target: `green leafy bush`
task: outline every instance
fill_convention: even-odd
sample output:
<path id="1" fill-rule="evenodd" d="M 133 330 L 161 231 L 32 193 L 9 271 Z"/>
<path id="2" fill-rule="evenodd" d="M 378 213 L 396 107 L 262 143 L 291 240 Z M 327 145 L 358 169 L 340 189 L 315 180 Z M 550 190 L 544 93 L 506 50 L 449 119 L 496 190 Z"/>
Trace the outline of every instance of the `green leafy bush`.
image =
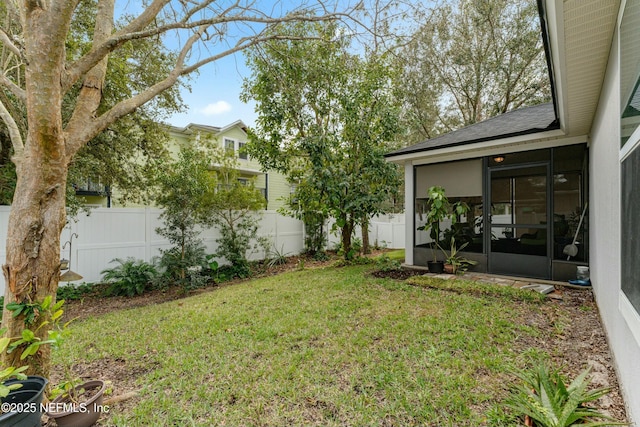
<path id="1" fill-rule="evenodd" d="M 96 292 L 95 284 L 89 283 L 83 283 L 76 285 L 70 283 L 63 286 L 59 286 L 57 290 L 57 300 L 63 299 L 69 301 L 82 299 L 86 295 L 91 294 Z"/>
<path id="2" fill-rule="evenodd" d="M 104 281 L 110 285 L 106 292 L 109 295 L 130 296 L 139 295 L 145 292 L 158 274 L 155 266 L 144 261 L 135 259 L 130 257 L 125 260 L 118 258 L 111 261 L 111 263 L 118 263 L 115 267 L 106 269 L 101 272 Z"/>
<path id="3" fill-rule="evenodd" d="M 192 279 L 192 276 L 204 276 L 203 272 L 207 267 L 207 260 L 204 245 L 198 241 L 193 241 L 183 247 L 177 246 L 171 248 L 167 250 L 163 250 L 158 263 L 160 274 L 156 277 L 155 284 L 160 287 L 167 287 L 176 284 L 186 289 L 191 289 L 204 286 L 207 280 L 197 277 Z"/>
<path id="4" fill-rule="evenodd" d="M 375 259 L 376 269 L 382 272 L 398 271 L 402 269 L 400 261 L 391 258 L 386 254 L 382 255 Z"/>
<path id="5" fill-rule="evenodd" d="M 351 247 L 346 255 L 345 254 L 342 241 L 336 243 L 335 248 L 336 254 L 340 256 L 344 256 L 348 260 L 352 260 L 360 257 L 361 253 L 362 255 L 363 247 L 362 240 L 358 238 L 354 238 L 351 243 Z"/>
<path id="6" fill-rule="evenodd" d="M 517 376 L 523 383 L 514 387 L 511 398 L 506 404 L 519 414 L 528 416 L 535 422 L 537 427 L 566 427 L 576 425 L 581 425 L 593 427 L 600 426 L 625 425 L 627 424 L 618 422 L 594 408 L 584 405 L 596 400 L 610 392 L 609 388 L 601 388 L 593 390 L 587 390 L 590 380 L 588 379 L 589 369 L 583 370 L 567 387 L 565 380 L 557 370 L 553 370 L 544 365 L 540 365 L 533 372 L 516 373 Z"/>
<path id="7" fill-rule="evenodd" d="M 341 267 L 357 265 L 367 265 L 375 263 L 374 259 L 367 257 L 357 256 L 350 259 L 344 259 L 344 258 L 336 260 L 333 264 L 334 267 Z"/>
<path id="8" fill-rule="evenodd" d="M 313 260 L 322 262 L 330 260 L 330 256 L 324 251 L 317 251 L 312 255 Z"/>

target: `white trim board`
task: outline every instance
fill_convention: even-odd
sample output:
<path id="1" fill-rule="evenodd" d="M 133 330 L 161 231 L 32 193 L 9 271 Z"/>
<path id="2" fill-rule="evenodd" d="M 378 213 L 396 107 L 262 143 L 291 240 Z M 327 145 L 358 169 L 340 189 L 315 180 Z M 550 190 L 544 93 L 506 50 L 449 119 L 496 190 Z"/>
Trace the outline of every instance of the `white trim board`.
<path id="1" fill-rule="evenodd" d="M 622 316 L 625 320 L 635 339 L 638 345 L 640 345 L 640 316 L 634 307 L 628 299 L 622 290 L 619 293 L 619 310 Z"/>

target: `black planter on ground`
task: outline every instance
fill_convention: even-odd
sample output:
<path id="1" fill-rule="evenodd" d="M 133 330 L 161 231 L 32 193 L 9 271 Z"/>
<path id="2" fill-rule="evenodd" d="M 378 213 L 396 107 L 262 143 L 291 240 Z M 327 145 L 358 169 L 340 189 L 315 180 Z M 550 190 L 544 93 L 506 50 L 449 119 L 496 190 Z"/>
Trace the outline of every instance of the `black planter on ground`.
<path id="1" fill-rule="evenodd" d="M 17 383 L 21 383 L 23 387 L 11 391 L 6 397 L 1 399 L 3 404 L 9 404 L 17 406 L 21 406 L 26 410 L 18 412 L 8 412 L 0 415 L 0 426 L 5 427 L 37 427 L 41 426 L 41 421 L 42 413 L 40 409 L 43 398 L 43 393 L 47 383 L 47 379 L 36 376 L 30 376 L 25 380 L 9 380 L 4 383 L 8 385 Z"/>
<path id="2" fill-rule="evenodd" d="M 444 262 L 442 261 L 428 261 L 427 264 L 429 272 L 432 273 L 440 274 L 444 272 Z"/>

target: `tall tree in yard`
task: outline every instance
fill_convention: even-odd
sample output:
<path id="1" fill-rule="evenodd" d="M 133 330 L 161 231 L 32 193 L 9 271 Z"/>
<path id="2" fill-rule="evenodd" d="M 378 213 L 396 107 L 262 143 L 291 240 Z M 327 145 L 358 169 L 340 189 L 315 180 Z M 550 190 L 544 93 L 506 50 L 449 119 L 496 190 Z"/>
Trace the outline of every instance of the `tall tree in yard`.
<path id="1" fill-rule="evenodd" d="M 528 105 L 550 101 L 550 90 L 536 2 L 532 0 L 450 0 L 425 14 L 422 25 L 398 57 L 398 68 L 402 69 L 399 82 L 405 93 L 404 127 L 410 131 L 406 142 L 416 142 L 478 122 L 502 113 Z"/>
<path id="2" fill-rule="evenodd" d="M 91 182 L 105 188 L 117 188 L 117 203 L 143 202 L 148 198 L 150 185 L 155 173 L 169 158 L 165 145 L 169 137 L 161 121 L 170 114 L 182 111 L 184 107 L 178 84 L 137 109 L 131 114 L 108 126 L 107 130 L 90 140 L 76 155 L 70 165 L 67 186 L 67 210 L 73 213 L 81 207 L 82 199 L 75 194 L 77 186 Z M 169 73 L 176 55 L 150 38 L 130 41 L 125 48 L 114 51 L 109 57 L 106 73 L 99 110 L 104 111 L 153 82 L 163 73 Z M 65 46 L 67 60 L 75 60 L 91 49 L 92 43 L 90 36 L 95 25 L 96 5 L 92 0 L 82 0 L 71 23 Z M 10 138 L 0 120 L 0 204 L 10 205 L 14 194 L 16 180 L 15 167 L 11 161 L 12 149 Z M 19 103 L 9 97 L 4 97 L 4 105 L 12 111 L 21 133 L 26 131 L 26 113 Z M 80 81 L 66 94 L 62 106 L 63 126 L 73 112 L 74 102 L 81 87 Z M 0 62 L 5 73 L 10 72 L 9 63 L 20 70 L 20 59 L 8 54 L 6 48 Z M 7 19 L 6 10 L 0 9 L 0 21 Z"/>
<path id="3" fill-rule="evenodd" d="M 264 240 L 256 237 L 260 223 L 261 210 L 266 209 L 266 200 L 263 194 L 255 187 L 254 179 L 242 179 L 238 170 L 238 162 L 233 151 L 213 150 L 212 158 L 215 165 L 218 188 L 209 200 L 205 207 L 206 212 L 210 221 L 220 234 L 216 241 L 218 249 L 214 255 L 230 262 L 235 276 L 246 277 L 251 273 L 248 256 L 252 250 L 258 249 L 260 245 L 267 245 Z"/>
<path id="4" fill-rule="evenodd" d="M 164 210 L 159 217 L 163 222 L 162 226 L 157 228 L 156 232 L 168 240 L 173 247 L 161 251 L 162 255 L 160 265 L 166 269 L 165 274 L 172 280 L 184 286 L 187 279 L 187 272 L 189 268 L 204 263 L 204 246 L 197 227 L 209 225 L 210 223 L 205 206 L 214 195 L 216 184 L 215 176 L 208 171 L 210 163 L 205 153 L 197 147 L 181 147 L 177 160 L 171 163 L 157 174 L 157 193 L 155 197 L 156 204 Z"/>
<path id="5" fill-rule="evenodd" d="M 5 60 L 11 57 L 11 63 L 0 76 L 0 117 L 6 125 L 13 147 L 17 181 L 8 227 L 6 263 L 3 267 L 6 285 L 5 303 L 16 301 L 43 301 L 47 295 L 55 296 L 59 280 L 60 234 L 66 222 L 65 195 L 69 166 L 77 154 L 87 143 L 110 125 L 171 88 L 179 79 L 216 60 L 267 40 L 280 37 L 279 24 L 294 21 L 316 21 L 346 16 L 325 3 L 304 4 L 306 12 L 287 10 L 285 2 L 275 8 L 272 2 L 206 0 L 177 2 L 166 0 L 154 0 L 133 5 L 137 13 L 117 28 L 114 23 L 115 0 L 97 0 L 90 49 L 75 57 L 68 57 L 65 45 L 75 15 L 84 11 L 79 0 L 26 0 L 18 2 L 7 1 L 0 4 L 6 18 L 0 25 L 0 42 Z M 133 40 L 147 39 L 160 41 L 164 36 L 172 38 L 178 44 L 169 70 L 108 108 L 101 108 L 106 83 L 107 65 L 111 53 L 125 50 Z M 48 375 L 51 354 L 44 346 L 30 361 L 30 372 Z M 5 309 L 2 321 L 10 336 L 19 336 L 24 324 L 22 316 L 14 317 Z M 3 356 L 5 366 L 21 366 L 20 350 Z M 63 102 L 71 102 L 68 118 L 63 115 Z M 79 84 L 76 96 L 72 100 L 65 97 Z M 26 130 L 21 132 L 20 119 L 26 115 Z M 42 337 L 47 337 L 46 327 L 37 332 Z M 307 12 L 314 7 L 318 15 Z"/>
<path id="6" fill-rule="evenodd" d="M 314 212 L 323 211 L 334 218 L 340 231 L 343 250 L 347 258 L 352 257 L 351 242 L 354 228 L 372 216 L 384 212 L 384 203 L 398 188 L 398 172 L 395 166 L 384 161 L 383 154 L 398 133 L 398 104 L 393 95 L 390 72 L 385 56 L 368 52 L 364 58 L 348 52 L 349 39 L 344 29 L 332 24 L 301 23 L 290 25 L 288 29 L 291 41 L 276 40 L 251 50 L 247 58 L 254 75 L 246 81 L 243 97 L 258 101 L 258 124 L 248 145 L 249 152 L 267 169 L 275 169 L 288 174 L 292 181 L 303 173 L 304 185 L 297 188 L 299 192 L 311 187 L 318 196 L 321 208 L 314 206 Z"/>

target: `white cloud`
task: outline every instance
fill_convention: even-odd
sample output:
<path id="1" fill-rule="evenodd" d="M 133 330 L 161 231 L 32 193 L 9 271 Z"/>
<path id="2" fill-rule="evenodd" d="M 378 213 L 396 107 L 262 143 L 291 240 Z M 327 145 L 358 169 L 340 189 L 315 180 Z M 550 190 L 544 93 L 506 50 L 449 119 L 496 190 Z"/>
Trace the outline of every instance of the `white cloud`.
<path id="1" fill-rule="evenodd" d="M 232 109 L 232 105 L 225 101 L 217 101 L 217 102 L 209 104 L 201 110 L 201 113 L 207 116 L 212 116 L 222 114 L 227 112 Z"/>

